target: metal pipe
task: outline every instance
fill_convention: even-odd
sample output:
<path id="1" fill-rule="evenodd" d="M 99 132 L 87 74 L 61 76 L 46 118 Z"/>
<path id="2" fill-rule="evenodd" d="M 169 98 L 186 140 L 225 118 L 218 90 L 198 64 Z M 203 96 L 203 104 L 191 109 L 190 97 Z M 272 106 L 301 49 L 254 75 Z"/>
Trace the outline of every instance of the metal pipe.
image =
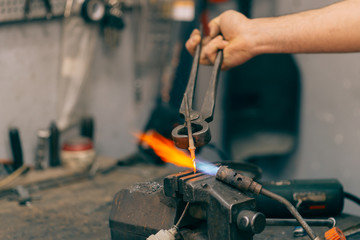
<path id="1" fill-rule="evenodd" d="M 257 194 L 261 194 L 277 201 L 285 205 L 290 212 L 294 217 L 300 224 L 304 229 L 312 240 L 319 239 L 314 233 L 310 227 L 305 221 L 293 205 L 287 200 L 281 196 L 262 188 L 262 185 L 256 182 L 252 179 L 248 177 L 242 175 L 234 170 L 229 168 L 225 166 L 220 166 L 216 176 L 217 179 L 226 183 L 242 191 L 245 191 Z"/>
<path id="2" fill-rule="evenodd" d="M 295 219 L 281 219 L 271 218 L 267 218 L 266 221 L 266 225 L 269 226 L 299 226 L 299 222 Z M 329 218 L 327 219 L 304 219 L 309 226 L 325 226 L 329 228 L 335 227 L 336 223 L 336 220 L 333 218 Z"/>
<path id="3" fill-rule="evenodd" d="M 316 238 L 316 236 L 310 227 L 305 221 L 293 205 L 287 200 L 281 196 L 272 192 L 269 191 L 269 190 L 262 188 L 260 193 L 263 195 L 268 197 L 281 203 L 285 205 L 290 212 L 296 219 L 304 229 L 312 240 Z"/>

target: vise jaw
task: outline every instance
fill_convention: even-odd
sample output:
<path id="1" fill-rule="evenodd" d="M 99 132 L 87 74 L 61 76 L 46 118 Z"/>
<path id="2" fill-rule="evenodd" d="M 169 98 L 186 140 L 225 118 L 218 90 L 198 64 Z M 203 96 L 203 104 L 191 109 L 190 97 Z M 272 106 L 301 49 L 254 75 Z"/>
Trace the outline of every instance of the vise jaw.
<path id="1" fill-rule="evenodd" d="M 213 240 L 217 239 L 232 240 L 252 240 L 254 234 L 262 232 L 265 227 L 265 216 L 261 213 L 257 212 L 254 199 L 231 187 L 218 181 L 215 177 L 207 175 L 203 173 L 193 173 L 191 170 L 167 176 L 164 180 L 164 192 L 166 196 L 177 199 L 181 199 L 185 202 L 190 202 L 189 216 L 206 222 L 206 239 Z"/>

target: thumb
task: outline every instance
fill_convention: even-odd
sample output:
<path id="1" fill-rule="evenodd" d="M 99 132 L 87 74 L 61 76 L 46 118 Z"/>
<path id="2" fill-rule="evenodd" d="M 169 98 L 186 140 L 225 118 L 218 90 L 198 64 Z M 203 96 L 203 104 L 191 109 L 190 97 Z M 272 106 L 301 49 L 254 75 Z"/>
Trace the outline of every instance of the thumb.
<path id="1" fill-rule="evenodd" d="M 220 32 L 220 19 L 221 18 L 217 17 L 215 18 L 209 22 L 208 27 L 209 25 L 209 32 L 210 30 L 209 35 L 212 39 L 213 38 L 220 34 L 221 30 Z"/>

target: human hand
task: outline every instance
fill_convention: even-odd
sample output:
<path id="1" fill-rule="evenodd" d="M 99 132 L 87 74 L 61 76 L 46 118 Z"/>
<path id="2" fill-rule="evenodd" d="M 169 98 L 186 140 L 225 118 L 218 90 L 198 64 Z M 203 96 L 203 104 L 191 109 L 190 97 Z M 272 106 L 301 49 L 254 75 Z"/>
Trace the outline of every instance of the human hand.
<path id="1" fill-rule="evenodd" d="M 218 49 L 223 49 L 224 56 L 222 65 L 222 69 L 226 70 L 241 64 L 247 61 L 256 55 L 256 54 L 252 52 L 252 44 L 248 35 L 248 30 L 250 33 L 250 20 L 240 13 L 232 10 L 228 10 L 215 18 L 209 23 L 210 32 L 209 36 L 204 37 L 202 43 L 202 49 L 200 59 L 200 63 L 209 65 L 214 63 Z M 194 56 L 196 46 L 200 43 L 201 37 L 199 30 L 195 29 L 186 43 L 186 49 Z"/>

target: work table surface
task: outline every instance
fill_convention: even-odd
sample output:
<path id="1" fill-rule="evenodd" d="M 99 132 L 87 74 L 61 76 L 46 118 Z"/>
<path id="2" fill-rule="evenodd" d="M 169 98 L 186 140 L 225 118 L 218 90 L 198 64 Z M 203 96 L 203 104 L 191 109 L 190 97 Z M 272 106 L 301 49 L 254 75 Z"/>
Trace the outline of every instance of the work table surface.
<path id="1" fill-rule="evenodd" d="M 105 174 L 99 173 L 92 179 L 85 178 L 66 185 L 39 191 L 32 194 L 33 197 L 39 197 L 39 200 L 34 200 L 29 204 L 21 207 L 18 202 L 5 197 L 0 198 L 0 239 L 5 240 L 24 239 L 75 239 L 79 240 L 92 239 L 110 239 L 110 233 L 108 225 L 108 219 L 112 201 L 115 193 L 124 187 L 139 182 L 147 181 L 162 178 L 167 175 L 176 172 L 176 168 L 150 165 L 136 165 L 134 166 L 124 166 L 115 168 Z M 254 237 L 254 240 L 267 239 L 288 239 L 292 239 L 292 227 L 272 227 L 266 229 L 264 233 Z M 353 225 L 357 222 L 360 223 L 360 218 L 354 217 L 347 217 L 339 222 L 339 227 L 343 228 Z M 315 231 L 322 231 L 322 228 L 315 228 Z M 299 239 L 309 239 L 307 238 L 296 238 Z"/>

